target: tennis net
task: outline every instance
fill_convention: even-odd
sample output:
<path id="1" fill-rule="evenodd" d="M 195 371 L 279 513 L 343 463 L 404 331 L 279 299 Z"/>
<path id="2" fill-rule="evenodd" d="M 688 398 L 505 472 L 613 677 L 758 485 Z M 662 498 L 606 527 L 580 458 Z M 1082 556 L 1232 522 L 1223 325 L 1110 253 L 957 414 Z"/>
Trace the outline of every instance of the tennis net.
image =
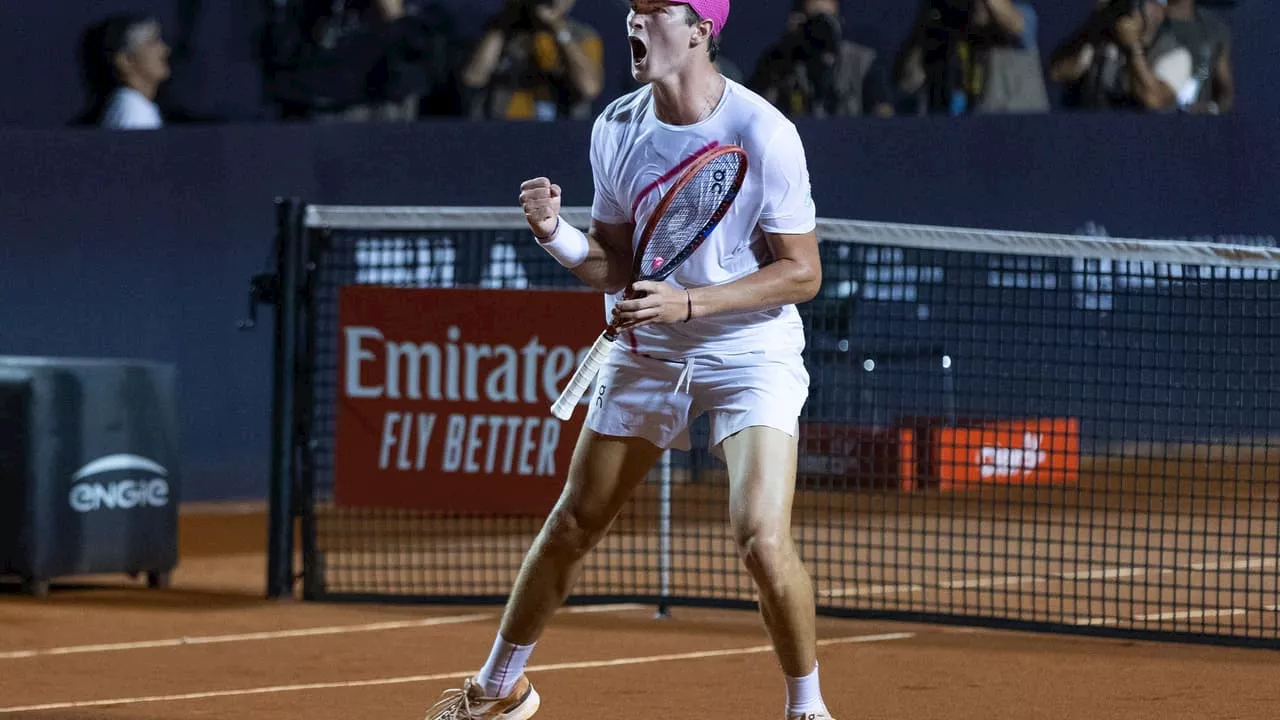
<path id="1" fill-rule="evenodd" d="M 800 308 L 806 324 L 810 396 L 802 418 L 794 534 L 824 613 L 1280 647 L 1280 373 L 1280 251 L 1270 248 L 1030 234 L 827 220 L 819 223 L 824 279 L 819 296 Z M 346 309 L 353 287 L 405 292 L 389 301 L 425 318 L 444 311 L 465 319 L 464 342 L 488 321 L 442 295 L 422 307 L 413 290 L 571 291 L 580 283 L 531 242 L 519 209 L 308 206 L 297 213 L 284 256 L 297 265 L 298 302 L 284 325 L 298 331 L 297 401 L 287 414 L 299 496 L 289 504 L 303 522 L 303 592 L 309 599 L 492 603 L 503 600 L 543 517 L 528 513 L 425 510 L 384 493 L 378 502 L 346 503 L 337 488 L 368 483 L 337 460 L 339 416 L 351 402 Z M 573 601 L 637 600 L 661 605 L 751 606 L 755 597 L 727 524 L 728 481 L 723 465 L 705 450 L 706 422 L 693 424 L 694 451 L 669 453 L 627 505 L 574 588 Z M 466 477 L 433 471 L 403 451 L 409 492 L 444 483 L 465 494 Z M 584 331 L 588 345 L 604 324 L 598 296 L 583 295 L 591 323 Z M 417 434 L 406 424 L 368 429 L 373 437 Z M 570 208 L 565 219 L 585 228 L 588 209 Z M 488 451 L 490 469 L 502 475 L 502 448 Z M 426 412 L 432 405 L 425 392 L 406 412 Z"/>

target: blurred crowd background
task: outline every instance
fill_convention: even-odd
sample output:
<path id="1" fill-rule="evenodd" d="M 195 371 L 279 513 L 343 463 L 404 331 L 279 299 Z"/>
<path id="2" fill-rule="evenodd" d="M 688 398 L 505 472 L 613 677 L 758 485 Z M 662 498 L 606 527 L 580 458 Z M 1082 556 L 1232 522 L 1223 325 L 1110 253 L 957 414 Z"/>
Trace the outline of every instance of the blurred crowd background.
<path id="1" fill-rule="evenodd" d="M 629 7 L 621 0 L 232 0 L 140 0 L 131 3 L 95 2 L 62 7 L 27 4 L 0 9 L 0 33 L 16 51 L 2 88 L 12 104 L 0 112 L 0 124 L 33 127 L 72 125 L 150 130 L 173 124 L 279 121 L 332 122 L 415 122 L 439 117 L 523 121 L 587 118 L 630 87 L 625 19 Z M 1236 0 L 778 0 L 735 4 L 718 60 L 723 74 L 758 91 L 791 117 L 909 116 L 1092 111 L 1226 115 L 1257 100 L 1246 93 L 1273 85 L 1256 79 L 1275 65 L 1262 2 L 1237 7 Z"/>

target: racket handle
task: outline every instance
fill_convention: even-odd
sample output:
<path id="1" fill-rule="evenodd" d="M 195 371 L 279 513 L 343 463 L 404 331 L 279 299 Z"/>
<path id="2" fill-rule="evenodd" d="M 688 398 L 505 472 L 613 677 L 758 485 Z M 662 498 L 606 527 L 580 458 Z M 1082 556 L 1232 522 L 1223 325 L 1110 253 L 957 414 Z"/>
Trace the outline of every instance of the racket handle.
<path id="1" fill-rule="evenodd" d="M 552 406 L 552 414 L 562 421 L 568 421 L 581 399 L 592 383 L 600 367 L 608 357 L 616 343 L 616 339 L 610 339 L 606 333 L 600 335 L 562 393 Z"/>

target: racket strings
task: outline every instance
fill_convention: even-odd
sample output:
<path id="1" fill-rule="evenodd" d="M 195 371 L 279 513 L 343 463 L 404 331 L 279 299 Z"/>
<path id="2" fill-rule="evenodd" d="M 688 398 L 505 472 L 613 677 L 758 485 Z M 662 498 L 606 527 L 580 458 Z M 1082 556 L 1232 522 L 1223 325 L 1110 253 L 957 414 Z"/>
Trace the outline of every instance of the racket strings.
<path id="1" fill-rule="evenodd" d="M 683 252 L 700 239 L 700 234 L 721 207 L 725 199 L 734 189 L 734 182 L 742 162 L 742 156 L 732 152 L 713 159 L 702 168 L 677 192 L 656 224 L 642 254 L 641 273 L 644 278 L 658 275 L 663 267 L 671 263 Z"/>

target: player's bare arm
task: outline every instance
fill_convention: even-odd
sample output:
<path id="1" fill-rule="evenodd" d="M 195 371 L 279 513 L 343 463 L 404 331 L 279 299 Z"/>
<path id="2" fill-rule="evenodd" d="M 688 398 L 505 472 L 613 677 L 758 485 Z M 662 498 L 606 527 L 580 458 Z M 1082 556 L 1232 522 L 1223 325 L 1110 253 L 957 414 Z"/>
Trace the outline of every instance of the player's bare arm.
<path id="1" fill-rule="evenodd" d="M 683 290 L 662 282 L 637 282 L 633 289 L 638 297 L 618 303 L 615 307 L 615 316 L 622 330 L 653 324 L 684 322 L 688 319 L 725 313 L 758 310 L 806 302 L 816 295 L 821 285 L 822 276 L 816 231 L 803 234 L 765 234 L 775 261 L 756 272 L 728 284 Z"/>
<path id="2" fill-rule="evenodd" d="M 624 288 L 629 279 L 632 260 L 632 236 L 634 228 L 629 224 L 607 224 L 594 221 L 588 233 L 584 234 L 565 223 L 560 217 L 562 189 L 547 178 L 535 178 L 521 184 L 520 202 L 535 238 L 584 283 L 601 292 L 614 293 Z"/>

